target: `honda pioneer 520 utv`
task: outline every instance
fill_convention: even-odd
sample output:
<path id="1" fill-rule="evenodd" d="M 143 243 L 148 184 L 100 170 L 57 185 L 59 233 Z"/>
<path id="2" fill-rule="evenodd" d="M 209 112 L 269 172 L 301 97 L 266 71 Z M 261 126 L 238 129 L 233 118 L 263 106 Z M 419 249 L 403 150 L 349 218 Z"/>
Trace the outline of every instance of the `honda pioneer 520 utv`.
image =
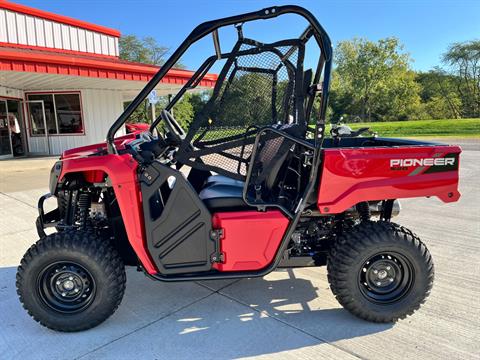
<path id="1" fill-rule="evenodd" d="M 332 49 L 328 35 L 311 13 L 298 6 L 281 6 L 203 23 L 192 32 L 110 128 L 105 143 L 65 151 L 51 171 L 50 193 L 40 198 L 37 227 L 40 238 L 26 253 L 18 269 L 17 287 L 20 300 L 30 315 L 44 326 L 61 331 L 77 331 L 94 327 L 109 317 L 120 304 L 126 284 L 125 265 L 136 266 L 152 279 L 168 282 L 261 277 L 278 268 L 327 265 L 330 288 L 340 304 L 358 317 L 375 322 L 392 322 L 411 314 L 424 302 L 432 287 L 434 271 L 431 255 L 425 246 L 413 232 L 390 221 L 399 211 L 399 198 L 436 196 L 445 202 L 457 201 L 460 195 L 457 189 L 460 148 L 456 146 L 367 136 L 365 129 L 354 133 L 336 128 L 331 137 L 324 138 L 327 103 L 332 62 Z M 212 34 L 212 52 L 146 131 L 115 137 L 133 113 L 186 51 L 199 41 L 207 41 Z M 215 85 L 185 131 L 176 120 L 172 109 L 189 91 L 196 91 L 209 71 L 219 72 Z M 260 35 L 259 27 L 281 18 L 296 18 L 306 23 L 306 30 L 296 36 L 268 41 L 248 37 L 250 28 Z M 59 207 L 49 212 L 44 212 L 44 200 L 55 196 Z"/>

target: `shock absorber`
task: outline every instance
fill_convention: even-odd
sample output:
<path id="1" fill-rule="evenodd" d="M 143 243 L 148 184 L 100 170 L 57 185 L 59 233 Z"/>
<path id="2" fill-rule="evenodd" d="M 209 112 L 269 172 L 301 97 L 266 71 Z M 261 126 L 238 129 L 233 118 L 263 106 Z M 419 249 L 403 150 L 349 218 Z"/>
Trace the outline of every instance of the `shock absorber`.
<path id="1" fill-rule="evenodd" d="M 90 194 L 88 193 L 82 193 L 79 195 L 78 204 L 78 220 L 79 226 L 81 229 L 85 229 L 87 225 L 87 219 L 89 214 L 89 210 L 91 201 Z"/>
<path id="2" fill-rule="evenodd" d="M 356 205 L 356 209 L 359 215 L 359 217 L 361 220 L 362 221 L 366 221 L 370 220 L 371 216 L 370 209 L 368 202 L 361 202 Z"/>

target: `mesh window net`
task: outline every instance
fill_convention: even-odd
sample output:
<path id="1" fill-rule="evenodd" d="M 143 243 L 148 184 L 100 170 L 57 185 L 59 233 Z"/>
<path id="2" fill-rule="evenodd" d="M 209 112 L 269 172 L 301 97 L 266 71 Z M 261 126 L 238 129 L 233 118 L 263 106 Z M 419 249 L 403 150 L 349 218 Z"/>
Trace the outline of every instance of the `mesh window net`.
<path id="1" fill-rule="evenodd" d="M 211 98 L 194 119 L 177 156 L 180 161 L 190 166 L 214 172 L 241 180 L 245 180 L 256 134 L 261 127 L 272 125 L 293 124 L 304 124 L 304 105 L 302 88 L 304 46 L 300 40 L 285 40 L 271 44 L 265 44 L 249 39 L 241 38 L 230 53 L 219 76 Z"/>

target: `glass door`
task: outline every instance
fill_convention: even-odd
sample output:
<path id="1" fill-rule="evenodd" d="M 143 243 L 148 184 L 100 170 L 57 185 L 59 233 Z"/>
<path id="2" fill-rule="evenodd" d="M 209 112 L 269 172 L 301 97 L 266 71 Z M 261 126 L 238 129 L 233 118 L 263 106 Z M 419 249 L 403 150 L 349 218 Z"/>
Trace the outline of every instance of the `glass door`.
<path id="1" fill-rule="evenodd" d="M 0 100 L 0 158 L 12 157 L 12 151 L 9 122 L 8 121 L 8 108 L 6 100 Z"/>
<path id="2" fill-rule="evenodd" d="M 50 147 L 46 117 L 45 112 L 45 106 L 43 100 L 29 100 L 31 101 L 26 101 L 28 113 L 29 118 L 27 122 L 29 137 L 29 147 L 31 152 L 50 155 Z"/>

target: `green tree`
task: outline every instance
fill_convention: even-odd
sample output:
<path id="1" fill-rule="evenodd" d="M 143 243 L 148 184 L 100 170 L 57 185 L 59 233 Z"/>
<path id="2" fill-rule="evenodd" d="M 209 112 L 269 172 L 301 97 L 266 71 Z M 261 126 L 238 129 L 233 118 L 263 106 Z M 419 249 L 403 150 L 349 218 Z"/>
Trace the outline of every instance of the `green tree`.
<path id="1" fill-rule="evenodd" d="M 359 117 L 365 121 L 405 120 L 414 117 L 420 106 L 419 87 L 415 80 L 415 74 L 410 68 L 411 60 L 409 54 L 403 52 L 403 47 L 397 38 L 387 38 L 374 42 L 364 39 L 355 39 L 348 41 L 342 41 L 337 44 L 335 57 L 336 67 L 333 75 L 332 86 L 332 109 L 334 117 L 340 112 L 351 117 Z"/>
<path id="2" fill-rule="evenodd" d="M 461 100 L 458 95 L 455 84 L 456 82 L 455 76 L 449 74 L 438 67 L 428 72 L 418 73 L 416 77 L 416 80 L 421 89 L 420 94 L 422 105 L 422 112 L 421 117 L 426 119 L 455 118 L 459 118 L 461 115 Z"/>
<path id="3" fill-rule="evenodd" d="M 205 91 L 201 91 L 189 92 L 185 93 L 181 99 L 174 105 L 173 109 L 173 113 L 174 117 L 184 130 L 188 130 L 195 116 L 201 111 L 211 95 L 211 91 L 207 90 Z M 164 106 L 166 106 L 168 102 L 166 102 Z"/>
<path id="4" fill-rule="evenodd" d="M 173 114 L 175 119 L 185 131 L 188 129 L 193 119 L 194 115 L 194 110 L 193 106 L 191 102 L 191 94 L 186 93 L 181 100 L 177 102 L 173 108 Z"/>
<path id="5" fill-rule="evenodd" d="M 128 119 L 127 123 L 150 123 L 150 118 L 151 118 L 149 110 L 149 105 L 148 100 L 146 100 L 141 103 Z M 128 102 L 124 102 L 124 111 L 127 107 L 131 102 L 132 101 L 126 101 Z"/>
<path id="6" fill-rule="evenodd" d="M 217 102 L 211 115 L 213 120 L 217 122 L 217 126 L 234 126 L 267 125 L 272 123 L 272 85 L 273 87 L 272 78 L 269 74 L 250 72 L 237 77 L 228 87 Z M 282 98 L 287 84 L 280 81 L 277 85 L 276 108 L 281 109 Z M 277 114 L 278 118 L 283 114 Z"/>
<path id="7" fill-rule="evenodd" d="M 124 60 L 155 65 L 164 65 L 169 48 L 158 44 L 158 42 L 152 37 L 145 37 L 141 39 L 135 35 L 126 35 L 119 38 L 119 57 Z M 184 66 L 180 60 L 175 66 L 177 68 L 184 68 Z"/>
<path id="8" fill-rule="evenodd" d="M 480 117 L 480 40 L 471 40 L 473 41 L 461 42 L 451 44 L 442 58 L 443 63 L 447 66 L 450 73 L 455 76 L 454 81 L 458 96 L 461 100 L 462 104 L 462 108 L 461 112 L 463 117 Z"/>

